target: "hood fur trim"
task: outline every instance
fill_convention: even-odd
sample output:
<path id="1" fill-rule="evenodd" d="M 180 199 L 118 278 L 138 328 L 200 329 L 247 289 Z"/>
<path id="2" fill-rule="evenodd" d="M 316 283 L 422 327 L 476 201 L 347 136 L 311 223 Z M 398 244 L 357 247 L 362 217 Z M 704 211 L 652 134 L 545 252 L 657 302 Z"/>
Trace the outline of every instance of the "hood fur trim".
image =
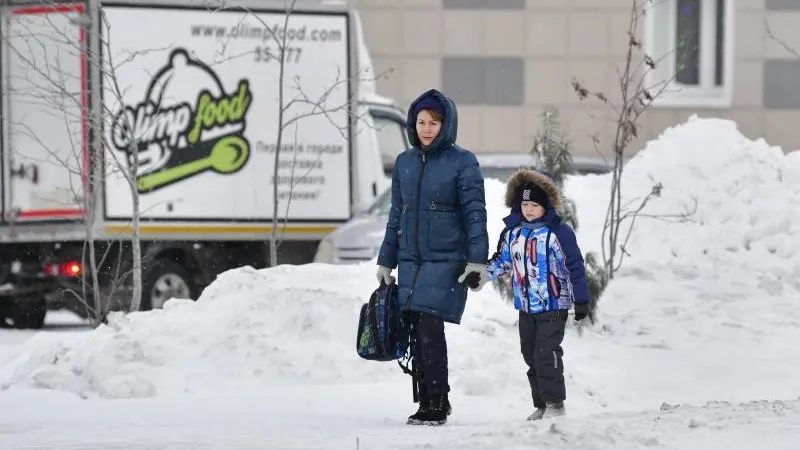
<path id="1" fill-rule="evenodd" d="M 561 191 L 555 182 L 545 174 L 531 169 L 520 169 L 509 177 L 506 188 L 505 203 L 506 207 L 512 208 L 517 192 L 522 185 L 527 182 L 532 182 L 544 190 L 553 209 L 557 210 L 561 208 L 562 202 Z"/>

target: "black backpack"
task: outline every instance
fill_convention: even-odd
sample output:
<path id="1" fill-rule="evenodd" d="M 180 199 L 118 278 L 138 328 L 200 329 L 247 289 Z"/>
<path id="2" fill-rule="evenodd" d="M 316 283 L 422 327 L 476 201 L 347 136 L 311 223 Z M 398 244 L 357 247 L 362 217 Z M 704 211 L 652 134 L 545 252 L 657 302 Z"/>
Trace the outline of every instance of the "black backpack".
<path id="1" fill-rule="evenodd" d="M 372 293 L 369 300 L 361 308 L 358 324 L 356 342 L 356 349 L 359 356 L 363 359 L 377 361 L 386 361 L 399 360 L 407 356 L 409 341 L 409 325 L 402 312 L 398 300 L 397 292 L 398 288 L 395 283 L 387 284 L 381 282 L 379 287 Z"/>

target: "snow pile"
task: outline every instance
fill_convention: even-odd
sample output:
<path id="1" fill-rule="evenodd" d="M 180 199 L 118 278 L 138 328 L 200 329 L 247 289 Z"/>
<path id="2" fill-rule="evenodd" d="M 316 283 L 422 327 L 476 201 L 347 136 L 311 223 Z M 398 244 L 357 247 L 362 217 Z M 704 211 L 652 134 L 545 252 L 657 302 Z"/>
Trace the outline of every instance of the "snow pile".
<path id="1" fill-rule="evenodd" d="M 332 267 L 321 264 L 260 271 L 247 267 L 223 273 L 203 294 L 198 301 L 170 300 L 163 309 L 130 315 L 126 317 L 113 316 L 109 324 L 65 342 L 56 341 L 43 334 L 30 342 L 26 353 L 17 358 L 15 375 L 6 383 L 69 391 L 85 396 L 97 394 L 103 397 L 145 397 L 174 392 L 192 392 L 196 390 L 223 390 L 238 383 L 327 382 L 363 380 L 365 376 L 376 378 L 392 369 L 386 365 L 359 365 L 354 352 L 356 321 L 360 306 L 372 284 L 363 282 L 363 271 L 355 267 Z"/>
<path id="2" fill-rule="evenodd" d="M 625 264 L 634 266 L 667 265 L 683 270 L 687 276 L 714 277 L 724 270 L 737 269 L 748 272 L 750 277 L 767 274 L 800 288 L 800 258 L 796 257 L 800 248 L 800 151 L 785 155 L 780 148 L 770 146 L 762 140 L 752 141 L 738 132 L 735 122 L 718 119 L 703 119 L 693 116 L 686 123 L 670 128 L 629 161 L 624 170 L 623 203 L 628 211 L 635 210 L 657 182 L 663 185 L 662 195 L 650 201 L 637 220 L 626 249 L 631 255 Z M 599 250 L 600 236 L 608 202 L 610 176 L 570 178 L 565 192 L 578 200 L 581 225 L 579 234 L 585 249 Z"/>
<path id="3" fill-rule="evenodd" d="M 800 352 L 785 353 L 783 346 L 800 338 L 800 258 L 796 255 L 800 244 L 800 152 L 787 154 L 761 140 L 753 141 L 739 133 L 733 121 L 692 117 L 686 123 L 667 129 L 627 163 L 624 171 L 622 204 L 633 211 L 657 182 L 664 186 L 661 196 L 650 201 L 636 222 L 621 269 L 600 302 L 601 333 L 608 339 L 609 351 L 621 352 L 610 365 L 607 354 L 586 353 L 587 359 L 573 367 L 573 375 L 592 391 L 609 398 L 607 387 L 615 386 L 614 402 L 635 405 L 667 396 L 687 402 L 705 398 L 746 400 L 754 398 L 796 396 L 800 387 L 793 374 L 800 363 Z M 584 251 L 599 251 L 611 177 L 607 175 L 568 178 L 566 194 L 578 202 L 579 241 Z M 640 378 L 643 365 L 652 379 L 646 383 Z M 598 375 L 597 367 L 604 367 L 615 372 Z"/>
<path id="4" fill-rule="evenodd" d="M 372 363 L 361 360 L 355 353 L 355 335 L 360 308 L 376 286 L 374 279 L 375 265 L 345 266 L 310 264 L 302 266 L 283 266 L 270 270 L 257 270 L 247 267 L 225 272 L 205 290 L 197 302 L 173 299 L 163 309 L 123 316 L 112 316 L 108 325 L 70 339 L 40 334 L 27 343 L 25 351 L 11 363 L 11 375 L 1 382 L 3 387 L 22 386 L 69 391 L 84 397 L 125 398 L 148 397 L 178 393 L 218 391 L 278 383 L 349 383 L 379 381 L 388 377 L 405 377 L 396 364 Z M 473 317 L 453 329 L 454 339 L 467 346 L 481 347 L 487 337 L 496 336 L 498 328 L 507 333 L 514 333 L 515 314 L 490 292 L 482 292 L 485 301 L 468 311 Z M 485 362 L 498 359 L 517 364 L 508 354 L 516 351 L 500 352 L 487 348 L 452 360 L 451 366 L 468 374 L 465 383 L 472 385 L 471 392 L 480 393 L 492 392 L 492 384 L 483 385 Z M 487 197 L 501 199 L 505 188 L 502 183 L 491 180 L 487 184 Z M 495 216 L 504 213 L 493 201 L 489 212 Z M 503 228 L 495 223 L 493 237 Z"/>
<path id="5" fill-rule="evenodd" d="M 571 327 L 565 341 L 568 401 L 580 411 L 658 406 L 662 401 L 683 402 L 723 399 L 734 401 L 798 396 L 800 381 L 795 372 L 800 363 L 800 353 L 782 350 L 784 343 L 800 340 L 800 295 L 794 287 L 800 271 L 795 252 L 799 236 L 796 223 L 800 189 L 800 163 L 797 155 L 784 156 L 779 149 L 745 139 L 729 121 L 691 118 L 687 123 L 667 130 L 626 166 L 625 201 L 648 194 L 655 180 L 664 183 L 663 196 L 652 201 L 643 212 L 649 215 L 675 214 L 693 208 L 692 196 L 697 197 L 697 211 L 681 224 L 640 218 L 627 249 L 632 255 L 608 289 L 601 303 L 601 325 L 584 331 L 583 338 Z M 133 314 L 85 334 L 65 339 L 39 334 L 6 369 L 0 379 L 5 388 L 33 387 L 71 392 L 84 397 L 126 398 L 270 388 L 276 386 L 351 385 L 387 381 L 407 395 L 409 380 L 394 363 L 373 363 L 360 360 L 354 351 L 358 309 L 375 287 L 373 262 L 356 266 L 284 266 L 269 270 L 239 269 L 223 273 L 196 302 L 173 300 L 162 310 Z M 525 368 L 519 353 L 515 311 L 489 287 L 470 296 L 461 326 L 447 326 L 451 383 L 457 396 L 491 398 L 503 408 L 528 408 Z M 580 224 L 578 235 L 583 251 L 597 250 L 610 176 L 570 177 L 566 194 L 577 202 Z M 504 185 L 489 179 L 486 184 L 491 248 L 502 228 Z"/>

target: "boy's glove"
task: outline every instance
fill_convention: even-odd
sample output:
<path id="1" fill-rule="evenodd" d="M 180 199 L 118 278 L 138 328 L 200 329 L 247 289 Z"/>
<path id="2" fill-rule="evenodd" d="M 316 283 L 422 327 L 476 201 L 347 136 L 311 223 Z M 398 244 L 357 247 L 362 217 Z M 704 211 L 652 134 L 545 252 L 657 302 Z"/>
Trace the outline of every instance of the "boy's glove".
<path id="1" fill-rule="evenodd" d="M 468 263 L 463 273 L 459 276 L 458 281 L 460 283 L 466 283 L 469 288 L 474 291 L 480 290 L 487 281 L 489 277 L 486 265 L 484 264 Z"/>
<path id="2" fill-rule="evenodd" d="M 588 301 L 587 303 L 574 303 L 574 317 L 576 322 L 585 319 L 589 314 L 590 310 Z"/>
<path id="3" fill-rule="evenodd" d="M 391 284 L 395 282 L 395 278 L 391 275 L 392 269 L 384 266 L 379 265 L 377 270 L 376 277 L 378 284 L 382 282 L 387 285 Z"/>

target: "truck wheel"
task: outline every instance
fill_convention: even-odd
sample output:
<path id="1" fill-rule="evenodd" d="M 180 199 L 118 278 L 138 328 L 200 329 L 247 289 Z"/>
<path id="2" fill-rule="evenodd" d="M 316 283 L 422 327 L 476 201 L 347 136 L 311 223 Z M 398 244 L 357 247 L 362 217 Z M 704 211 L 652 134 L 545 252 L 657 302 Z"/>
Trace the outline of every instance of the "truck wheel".
<path id="1" fill-rule="evenodd" d="M 14 302 L 13 308 L 10 312 L 10 317 L 14 324 L 14 327 L 20 329 L 40 329 L 44 326 L 47 309 L 47 305 L 45 299 L 23 298 Z"/>
<path id="2" fill-rule="evenodd" d="M 142 279 L 142 310 L 146 310 L 162 308 L 165 302 L 172 298 L 176 298 L 193 299 L 189 271 L 177 263 L 166 259 L 157 259 L 148 268 L 144 273 Z"/>

